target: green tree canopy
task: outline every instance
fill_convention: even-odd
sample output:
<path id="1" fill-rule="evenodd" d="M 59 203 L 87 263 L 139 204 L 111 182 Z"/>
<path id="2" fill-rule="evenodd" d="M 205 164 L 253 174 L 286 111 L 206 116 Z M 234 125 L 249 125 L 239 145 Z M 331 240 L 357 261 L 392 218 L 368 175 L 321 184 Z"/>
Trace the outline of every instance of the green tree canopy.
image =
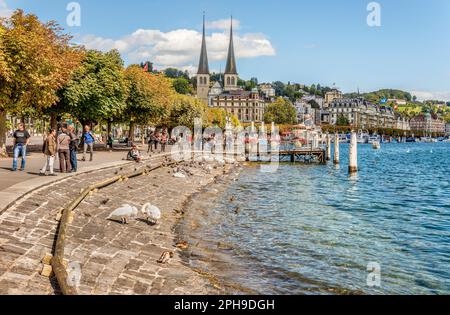
<path id="1" fill-rule="evenodd" d="M 337 117 L 336 125 L 339 126 L 349 126 L 350 124 L 349 120 L 348 119 L 348 118 L 341 114 Z"/>
<path id="2" fill-rule="evenodd" d="M 179 126 L 184 126 L 190 128 L 194 128 L 194 122 L 195 118 L 203 119 L 206 113 L 207 107 L 205 103 L 193 97 L 185 95 L 177 95 L 174 97 L 174 101 L 170 111 L 170 115 L 166 124 L 167 127 L 173 128 Z"/>
<path id="3" fill-rule="evenodd" d="M 275 122 L 277 124 L 293 124 L 297 123 L 297 116 L 296 109 L 290 101 L 283 98 L 279 97 L 276 101 L 268 105 L 266 109 L 264 117 L 264 121 L 267 123 Z"/>
<path id="4" fill-rule="evenodd" d="M 173 86 L 177 93 L 185 95 L 190 94 L 192 94 L 192 88 L 190 82 L 190 81 L 183 77 L 179 78 L 177 78 L 173 80 Z"/>
<path id="5" fill-rule="evenodd" d="M 114 50 L 106 53 L 92 50 L 87 52 L 86 57 L 81 66 L 74 73 L 71 79 L 62 91 L 62 104 L 66 111 L 71 113 L 75 116 L 84 124 L 91 122 L 107 121 L 121 116 L 126 106 L 127 90 L 127 86 L 124 79 L 123 62 L 118 51 Z"/>

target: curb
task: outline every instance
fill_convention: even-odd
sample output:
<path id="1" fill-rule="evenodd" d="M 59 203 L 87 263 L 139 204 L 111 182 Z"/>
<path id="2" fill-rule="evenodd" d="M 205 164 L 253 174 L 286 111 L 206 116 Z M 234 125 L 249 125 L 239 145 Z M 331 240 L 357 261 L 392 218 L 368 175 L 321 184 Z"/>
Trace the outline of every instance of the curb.
<path id="1" fill-rule="evenodd" d="M 27 195 L 40 189 L 66 180 L 78 176 L 99 171 L 101 171 L 126 165 L 135 163 L 136 162 L 120 160 L 122 161 L 111 162 L 90 167 L 79 172 L 62 175 L 54 178 L 48 177 L 38 177 L 16 184 L 0 192 L 0 215 L 1 215 L 21 199 Z M 169 153 L 156 155 L 144 160 L 147 161 L 157 158 L 166 157 Z"/>

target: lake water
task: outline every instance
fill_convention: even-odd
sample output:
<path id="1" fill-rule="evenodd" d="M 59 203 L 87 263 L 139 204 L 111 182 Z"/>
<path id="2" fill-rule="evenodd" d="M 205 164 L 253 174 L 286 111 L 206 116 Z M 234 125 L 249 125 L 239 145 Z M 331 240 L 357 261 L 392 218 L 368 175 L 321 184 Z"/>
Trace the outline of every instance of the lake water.
<path id="1" fill-rule="evenodd" d="M 384 144 L 380 150 L 373 150 L 370 145 L 359 145 L 358 150 L 360 171 L 356 176 L 348 177 L 348 145 L 341 145 L 341 165 L 300 165 L 282 164 L 275 174 L 260 172 L 260 166 L 245 167 L 238 180 L 227 188 L 209 215 L 210 224 L 203 225 L 202 235 L 229 244 L 233 250 L 228 252 L 231 258 L 229 280 L 261 293 L 270 294 L 450 294 L 450 144 L 446 143 L 430 144 Z M 367 283 L 369 263 L 377 263 L 381 268 L 380 272 L 381 280 L 380 287 L 370 287 Z"/>

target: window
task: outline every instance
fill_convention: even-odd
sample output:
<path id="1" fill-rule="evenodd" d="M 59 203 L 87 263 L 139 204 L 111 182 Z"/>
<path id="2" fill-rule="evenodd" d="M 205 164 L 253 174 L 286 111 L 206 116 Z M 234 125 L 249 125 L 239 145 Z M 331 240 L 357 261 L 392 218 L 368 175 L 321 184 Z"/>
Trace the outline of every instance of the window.
<path id="1" fill-rule="evenodd" d="M 227 77 L 227 85 L 228 85 L 232 84 L 230 82 L 230 77 Z"/>
<path id="2" fill-rule="evenodd" d="M 234 87 L 235 83 L 235 79 L 233 76 L 231 79 L 231 85 L 233 85 Z"/>

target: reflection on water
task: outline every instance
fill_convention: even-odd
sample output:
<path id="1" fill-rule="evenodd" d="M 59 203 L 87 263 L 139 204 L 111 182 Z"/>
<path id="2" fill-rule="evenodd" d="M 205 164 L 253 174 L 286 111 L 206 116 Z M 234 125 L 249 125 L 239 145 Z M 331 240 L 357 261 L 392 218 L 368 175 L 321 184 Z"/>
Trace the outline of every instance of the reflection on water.
<path id="1" fill-rule="evenodd" d="M 359 146 L 359 173 L 353 177 L 348 177 L 348 145 L 341 145 L 341 165 L 337 167 L 330 162 L 328 166 L 306 165 L 281 165 L 275 174 L 259 172 L 259 166 L 245 168 L 238 181 L 229 186 L 213 209 L 208 209 L 198 233 L 213 243 L 219 241 L 230 245 L 233 250 L 229 252 L 233 271 L 228 275 L 232 280 L 260 293 L 286 294 L 307 293 L 450 294 L 450 188 L 449 183 L 450 157 L 450 144 L 432 144 L 386 144 L 379 150 L 373 150 L 370 145 Z M 371 261 L 381 264 L 381 288 L 370 288 L 367 284 L 367 266 Z"/>

